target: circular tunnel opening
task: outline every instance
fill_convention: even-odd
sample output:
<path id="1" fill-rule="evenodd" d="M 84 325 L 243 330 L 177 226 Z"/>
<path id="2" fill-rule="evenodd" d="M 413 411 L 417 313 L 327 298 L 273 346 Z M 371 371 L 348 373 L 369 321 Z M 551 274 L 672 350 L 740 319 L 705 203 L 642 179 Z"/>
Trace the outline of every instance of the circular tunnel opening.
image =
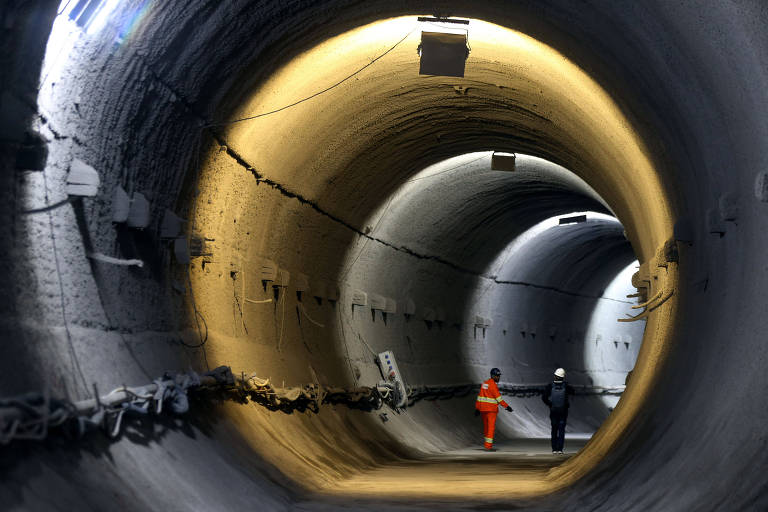
<path id="1" fill-rule="evenodd" d="M 664 246 L 671 236 L 670 201 L 639 135 L 605 91 L 582 70 L 553 49 L 521 33 L 478 20 L 470 20 L 471 55 L 463 78 L 418 75 L 419 25 L 412 17 L 387 19 L 334 36 L 285 63 L 233 87 L 213 119 L 207 119 L 176 150 L 196 155 L 187 167 L 135 175 L 126 164 L 152 157 L 116 132 L 113 142 L 123 156 L 100 158 L 110 198 L 82 201 L 63 222 L 76 235 L 54 242 L 54 249 L 87 253 L 90 263 L 76 262 L 90 291 L 74 320 L 88 328 L 91 309 L 127 349 L 118 358 L 134 362 L 126 374 L 135 379 L 162 365 L 231 366 L 234 373 L 253 373 L 285 391 L 307 385 L 355 392 L 382 379 L 375 358 L 381 350 L 393 349 L 410 384 L 423 388 L 453 388 L 446 400 L 421 400 L 402 410 L 360 410 L 337 403 L 314 412 L 221 404 L 220 443 L 206 439 L 205 450 L 263 459 L 279 480 L 336 496 L 419 499 L 465 495 L 482 476 L 490 498 L 528 497 L 551 493 L 577 482 L 608 454 L 647 399 L 674 323 L 676 272 Z M 598 429 L 587 448 L 566 462 L 506 467 L 502 458 L 478 462 L 473 453 L 451 453 L 477 442 L 481 429 L 470 415 L 477 385 L 491 366 L 501 366 L 510 389 L 544 383 L 555 366 L 565 366 L 574 385 L 621 390 L 626 372 L 634 366 L 632 384 L 620 399 L 591 396 L 570 425 L 586 438 Z M 183 235 L 163 241 L 166 253 L 152 254 L 152 236 L 118 225 L 119 241 L 111 238 L 118 186 L 133 199 L 171 206 L 184 225 Z M 110 107 L 79 95 L 77 65 L 61 60 L 47 71 L 58 86 L 42 88 L 38 101 L 48 115 L 63 99 L 73 104 L 71 116 Z M 510 439 L 546 435 L 546 411 L 536 397 L 514 397 L 516 414 L 503 418 L 499 431 Z M 662 315 L 640 314 L 640 322 L 607 327 L 631 305 L 621 297 L 635 290 Z M 50 172 L 64 188 L 72 159 L 62 138 L 54 136 Z M 153 100 L 190 104 L 161 82 L 148 100 L 134 106 L 136 119 L 154 119 Z M 147 326 L 174 333 L 183 322 L 181 351 L 175 339 L 149 347 L 140 330 Z M 21 188 L 21 201 L 47 200 L 50 184 L 34 175 Z M 107 369 L 114 354 L 92 352 L 84 372 L 114 382 Z M 494 149 L 516 157 L 514 170 L 493 170 Z M 159 291 L 140 279 L 166 271 L 170 277 Z M 133 79 L 155 81 L 157 69 L 138 66 Z M 106 267 L 140 258 L 149 268 Z M 149 121 L 148 137 L 167 138 Z M 122 258 L 92 256 L 122 250 Z M 152 293 L 172 299 L 136 300 Z M 471 468 L 472 478 L 464 480 L 460 468 Z M 114 329 L 116 316 L 129 327 Z M 104 124 L 124 122 L 106 115 Z M 213 483 L 205 491 L 222 494 Z"/>
<path id="2" fill-rule="evenodd" d="M 209 330 L 208 357 L 217 364 L 237 363 L 299 384 L 310 376 L 321 385 L 373 386 L 381 377 L 376 361 L 380 351 L 391 349 L 418 386 L 455 386 L 478 381 L 497 360 L 525 384 L 542 384 L 558 364 L 574 366 L 573 381 L 594 388 L 597 369 L 583 349 L 588 331 L 594 340 L 628 355 L 608 383 L 617 389 L 638 355 L 634 393 L 628 393 L 585 451 L 535 480 L 498 481 L 500 488 L 523 495 L 538 494 L 569 484 L 605 455 L 639 407 L 655 373 L 642 351 L 657 354 L 669 325 L 605 326 L 615 311 L 596 307 L 595 301 L 618 299 L 615 304 L 630 307 L 625 298 L 603 298 L 604 289 L 635 259 L 653 267 L 655 284 L 632 283 L 657 290 L 672 287 L 674 273 L 659 275 L 655 265 L 659 250 L 670 237 L 671 223 L 664 194 L 642 142 L 610 98 L 586 74 L 554 50 L 523 34 L 471 19 L 472 55 L 463 78 L 421 76 L 415 71 L 418 27 L 412 18 L 395 18 L 365 26 L 327 40 L 280 67 L 239 102 L 227 122 L 214 123 L 205 139 L 214 146 L 203 160 L 192 227 L 216 255 L 191 269 L 197 311 L 204 313 Z M 477 438 L 477 425 L 457 419 L 472 406 L 464 397 L 437 411 L 415 406 L 405 414 L 359 417 L 345 413 L 323 426 L 340 437 L 333 448 L 303 434 L 310 425 L 270 416 L 271 428 L 287 429 L 304 449 L 355 466 L 350 456 L 376 466 L 397 456 L 441 453 Z M 566 222 L 540 234 L 505 265 L 494 262 L 516 238 L 546 219 L 586 211 L 615 216 L 623 222 L 588 214 L 584 222 Z M 235 412 L 260 453 L 288 473 L 310 474 L 302 457 L 286 457 L 283 444 L 264 449 L 253 420 Z M 499 429 L 511 438 L 545 432 L 546 413 L 528 399 L 513 422 Z M 586 438 L 603 423 L 610 407 L 594 396 L 571 424 Z M 378 475 L 365 480 L 335 477 L 329 492 L 381 493 L 386 486 Z M 489 169 L 493 155 L 478 148 L 518 154 L 513 173 Z M 403 492 L 418 495 L 447 490 L 422 483 Z M 529 346 L 503 343 L 514 332 L 531 340 Z M 305 289 L 294 299 L 289 276 L 298 277 Z M 526 369 L 517 351 L 540 353 Z M 580 294 L 589 296 L 576 308 L 571 299 Z M 513 303 L 519 309 L 513 316 L 501 312 Z M 369 432 L 370 443 L 355 435 L 361 430 Z M 263 285 L 268 274 L 275 296 Z M 546 298 L 548 292 L 563 295 L 562 300 Z M 338 446 L 356 447 L 340 454 Z M 503 323 L 491 328 L 495 316 Z"/>
<path id="3" fill-rule="evenodd" d="M 635 293 L 631 278 L 638 266 L 622 227 L 593 190 L 579 178 L 556 164 L 525 155 L 514 155 L 514 165 L 504 170 L 493 169 L 494 152 L 478 152 L 452 158 L 431 166 L 410 178 L 365 221 L 369 238 L 348 251 L 341 276 L 358 295 L 367 294 L 373 304 L 391 302 L 390 313 L 371 305 L 371 318 L 352 307 L 344 319 L 348 338 L 361 341 L 372 357 L 394 347 L 401 370 L 411 385 L 450 385 L 483 382 L 491 367 L 500 367 L 504 376 L 502 389 L 528 399 L 532 389 L 543 388 L 556 367 L 569 368 L 569 380 L 584 395 L 571 419 L 569 432 L 583 440 L 594 432 L 615 406 L 637 355 L 645 323 L 617 323 L 617 319 L 631 316 L 633 302 L 627 296 Z M 517 412 L 511 419 L 501 415 L 501 438 L 548 437 L 548 414 L 538 400 L 510 398 Z M 357 357 L 355 374 L 370 383 L 381 376 L 373 358 Z M 450 431 L 459 420 L 443 425 Z M 461 437 L 453 446 L 472 441 Z M 584 207 L 602 211 L 583 212 Z"/>

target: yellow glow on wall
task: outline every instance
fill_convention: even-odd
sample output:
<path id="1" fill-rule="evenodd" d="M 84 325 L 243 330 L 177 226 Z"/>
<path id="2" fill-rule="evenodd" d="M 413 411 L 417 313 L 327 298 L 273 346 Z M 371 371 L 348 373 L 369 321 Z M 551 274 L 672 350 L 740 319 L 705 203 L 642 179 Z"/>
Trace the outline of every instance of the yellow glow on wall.
<path id="1" fill-rule="evenodd" d="M 411 172 L 448 156 L 491 148 L 533 154 L 560 163 L 583 178 L 609 203 L 625 227 L 639 260 L 647 261 L 672 234 L 671 207 L 641 139 L 606 92 L 580 68 L 547 45 L 518 32 L 473 19 L 469 27 L 470 54 L 464 78 L 419 77 L 417 47 L 422 26 L 411 16 L 373 23 L 331 38 L 283 65 L 228 117 L 233 119 L 275 110 L 321 91 L 364 66 L 410 33 L 397 48 L 357 75 L 325 93 L 279 113 L 227 126 L 224 138 L 256 171 L 349 220 L 362 219 Z M 288 265 L 313 264 L 319 269 L 333 267 L 333 261 L 307 261 L 316 234 L 295 228 L 295 212 L 284 210 L 272 191 L 261 186 L 216 147 L 204 162 L 195 222 L 205 236 L 215 240 L 215 255 L 206 270 L 196 265 L 191 276 L 199 306 L 208 320 L 211 365 L 237 362 L 244 371 L 259 368 L 281 374 L 306 375 L 307 362 L 303 357 L 289 358 L 255 329 L 241 327 L 233 297 L 237 298 L 245 322 L 279 328 L 281 311 L 272 306 L 244 305 L 247 284 L 228 276 L 235 266 L 242 275 L 264 255 Z M 582 453 L 549 472 L 499 476 L 482 482 L 500 496 L 523 496 L 554 492 L 583 476 L 601 460 L 640 411 L 656 376 L 654 369 L 663 361 L 676 305 L 674 296 L 648 323 L 633 382 L 615 411 Z M 234 422 L 254 449 L 289 475 L 302 474 L 308 482 L 338 493 L 392 493 L 393 488 L 372 480 L 369 486 L 345 484 L 341 475 L 327 469 L 307 470 L 308 452 L 327 453 L 328 447 L 316 445 L 305 435 L 311 420 L 232 412 Z M 403 495 L 457 496 L 477 486 L 476 480 L 449 486 L 442 481 L 425 477 Z M 288 454 L 277 445 L 264 443 L 259 428 L 279 429 L 286 443 L 294 447 Z M 390 146 L 389 159 L 364 156 L 383 141 Z M 330 433 L 344 422 L 340 419 L 326 418 L 323 425 Z M 349 440 L 348 450 L 366 458 L 365 448 Z M 341 378 L 342 372 L 327 364 L 326 375 Z M 408 479 L 390 472 L 386 478 Z M 452 145 L 439 142 L 451 136 Z M 316 468 L 328 466 L 313 459 Z"/>

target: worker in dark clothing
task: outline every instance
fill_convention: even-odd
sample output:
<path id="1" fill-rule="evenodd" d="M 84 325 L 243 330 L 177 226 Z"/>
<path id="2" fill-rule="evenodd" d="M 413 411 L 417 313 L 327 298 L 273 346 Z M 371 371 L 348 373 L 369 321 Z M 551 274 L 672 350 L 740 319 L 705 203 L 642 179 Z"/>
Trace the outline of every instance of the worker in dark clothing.
<path id="1" fill-rule="evenodd" d="M 569 404 L 569 395 L 574 395 L 574 389 L 565 383 L 565 370 L 559 367 L 554 373 L 554 381 L 546 386 L 542 395 L 542 399 L 546 405 L 550 407 L 551 433 L 551 445 L 553 454 L 563 454 L 565 430 L 567 420 Z"/>

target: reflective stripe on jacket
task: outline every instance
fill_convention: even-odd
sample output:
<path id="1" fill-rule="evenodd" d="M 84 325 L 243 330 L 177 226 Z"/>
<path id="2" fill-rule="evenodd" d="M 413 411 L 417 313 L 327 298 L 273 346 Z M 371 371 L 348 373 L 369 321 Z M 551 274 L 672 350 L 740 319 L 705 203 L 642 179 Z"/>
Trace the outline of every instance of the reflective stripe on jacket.
<path id="1" fill-rule="evenodd" d="M 476 400 L 476 409 L 482 412 L 497 412 L 499 403 L 504 408 L 508 407 L 508 404 L 502 399 L 496 383 L 492 378 L 484 382 L 481 386 L 479 394 Z"/>

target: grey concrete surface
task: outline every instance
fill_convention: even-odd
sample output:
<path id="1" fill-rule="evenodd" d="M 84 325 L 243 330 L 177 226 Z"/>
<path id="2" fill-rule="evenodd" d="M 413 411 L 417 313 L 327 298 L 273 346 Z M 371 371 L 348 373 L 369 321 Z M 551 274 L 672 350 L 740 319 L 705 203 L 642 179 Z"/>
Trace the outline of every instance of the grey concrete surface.
<path id="1" fill-rule="evenodd" d="M 190 418 L 142 425 L 113 443 L 95 437 L 75 446 L 56 442 L 2 447 L 0 501 L 8 510 L 221 510 L 246 507 L 273 510 L 405 510 L 486 508 L 504 510 L 758 510 L 767 508 L 764 393 L 767 211 L 758 179 L 768 168 L 768 46 L 766 5 L 760 1 L 643 2 L 499 1 L 386 1 L 122 3 L 104 30 L 90 35 L 71 25 L 56 33 L 46 67 L 41 64 L 59 4 L 43 1 L 3 3 L 0 158 L 0 277 L 3 281 L 0 395 L 51 387 L 72 400 L 90 395 L 93 381 L 102 389 L 143 382 L 167 370 L 206 367 L 202 351 L 185 349 L 178 340 L 196 338 L 185 269 L 177 267 L 155 229 L 166 207 L 190 218 L 202 150 L 223 143 L 200 135 L 200 125 L 227 118 L 283 64 L 331 36 L 382 18 L 442 11 L 508 26 L 550 45 L 578 65 L 607 91 L 642 139 L 677 218 L 690 224 L 692 244 L 680 244 L 680 276 L 671 347 L 657 365 L 658 376 L 633 424 L 585 477 L 553 494 L 487 504 L 473 496 L 460 503 L 418 497 L 395 505 L 368 499 L 316 495 L 322 485 L 403 460 L 417 461 L 475 443 L 480 433 L 470 411 L 472 398 L 422 403 L 385 424 L 374 415 L 337 408 L 316 416 L 280 415 L 232 404 L 204 406 Z M 602 221 L 574 229 L 572 237 L 541 237 L 535 254 L 493 268 L 504 247 L 539 221 L 573 211 L 626 212 L 624 198 L 610 202 L 599 180 L 584 185 L 572 178 L 520 174 L 523 185 L 491 173 L 439 179 L 432 189 L 442 201 L 396 202 L 390 215 L 406 214 L 409 230 L 377 221 L 392 195 L 424 168 L 460 154 L 498 149 L 538 155 L 573 170 L 585 163 L 546 136 L 488 122 L 463 132 L 449 120 L 468 111 L 428 102 L 419 90 L 403 94 L 401 107 L 373 120 L 354 119 L 339 128 L 334 147 L 294 164 L 295 169 L 316 171 L 288 184 L 312 206 L 267 183 L 253 192 L 247 175 L 205 198 L 235 205 L 203 228 L 214 234 L 241 220 L 243 234 L 216 242 L 224 249 L 257 238 L 260 254 L 344 285 L 338 305 L 308 303 L 308 313 L 329 328 L 315 332 L 293 320 L 295 298 L 288 303 L 288 323 L 273 310 L 249 310 L 244 321 L 271 334 L 252 339 L 237 329 L 231 291 L 224 311 L 205 311 L 212 326 L 209 358 L 297 383 L 306 381 L 311 366 L 326 384 L 364 383 L 376 377 L 372 359 L 360 337 L 378 349 L 396 344 L 408 376 L 419 385 L 473 380 L 496 361 L 515 379 L 538 382 L 555 362 L 552 348 L 508 342 L 502 331 L 536 326 L 538 338 L 555 323 L 555 343 L 572 343 L 566 362 L 583 382 L 608 369 L 607 383 L 619 382 L 639 349 L 639 333 L 612 329 L 598 365 L 584 344 L 596 341 L 586 318 L 599 309 L 599 326 L 623 311 L 600 308 L 611 280 L 641 252 L 640 239 L 625 240 L 618 227 Z M 464 326 L 456 333 L 398 315 L 385 325 L 368 310 L 353 319 L 347 296 L 356 287 L 442 307 Z M 82 158 L 101 172 L 100 195 L 44 214 L 24 216 L 18 212 L 61 200 L 71 159 Z M 150 198 L 154 225 L 143 232 L 112 224 L 112 194 L 117 184 Z M 518 414 L 500 425 L 501 437 L 543 436 L 547 414 L 538 399 L 510 399 Z M 43 172 L 16 168 L 24 134 L 33 129 L 47 139 L 48 163 Z M 212 261 L 206 272 L 197 260 L 193 272 L 204 303 L 219 301 L 213 279 L 227 283 L 231 261 Z M 513 292 L 500 283 L 480 300 L 476 293 L 489 271 L 499 280 L 529 282 L 590 297 L 565 301 L 546 290 Z M 587 432 L 603 421 L 609 406 L 598 399 L 575 401 L 572 428 Z M 466 319 L 482 312 L 496 320 L 480 352 Z M 712 235 L 707 218 L 733 196 L 739 211 Z M 143 268 L 108 266 L 86 258 L 93 251 L 147 262 Z M 211 157 L 220 178 L 239 165 L 228 150 Z M 623 356 L 610 355 L 613 336 L 633 337 Z M 431 108 L 446 114 L 434 126 L 419 123 Z M 504 305 L 520 303 L 529 309 L 509 321 Z M 631 234 L 642 231 L 636 213 L 624 221 Z M 368 242 L 366 228 L 392 246 Z M 244 150 L 259 153 L 271 140 Z"/>

